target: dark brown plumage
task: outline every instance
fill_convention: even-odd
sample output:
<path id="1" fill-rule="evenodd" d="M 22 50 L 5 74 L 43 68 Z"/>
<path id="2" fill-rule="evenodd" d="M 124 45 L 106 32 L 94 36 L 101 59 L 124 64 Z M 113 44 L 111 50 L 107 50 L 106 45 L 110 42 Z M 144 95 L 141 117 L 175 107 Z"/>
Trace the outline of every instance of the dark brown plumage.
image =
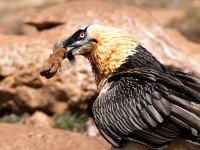
<path id="1" fill-rule="evenodd" d="M 70 59 L 75 57 L 75 55 L 82 55 L 89 59 L 93 70 L 98 88 L 100 92 L 92 107 L 93 117 L 97 127 L 106 140 L 115 147 L 123 147 L 127 141 L 132 141 L 146 145 L 152 148 L 162 148 L 168 145 L 175 137 L 179 136 L 184 139 L 199 143 L 200 121 L 200 79 L 196 77 L 180 72 L 173 71 L 162 64 L 143 47 L 132 39 L 132 37 L 115 28 L 98 25 L 90 25 L 79 30 L 67 39 L 63 40 L 62 44 L 65 47 L 72 47 L 72 49 L 67 52 L 65 56 Z"/>

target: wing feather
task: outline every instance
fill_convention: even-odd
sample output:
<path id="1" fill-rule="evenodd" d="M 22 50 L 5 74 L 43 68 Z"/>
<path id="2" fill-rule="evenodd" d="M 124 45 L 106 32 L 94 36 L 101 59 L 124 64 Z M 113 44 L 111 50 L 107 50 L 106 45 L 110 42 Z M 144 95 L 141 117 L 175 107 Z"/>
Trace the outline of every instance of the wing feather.
<path id="1" fill-rule="evenodd" d="M 100 94 L 93 104 L 93 113 L 95 122 L 102 135 L 112 144 L 116 147 L 120 147 L 124 141 L 129 140 L 137 141 L 153 148 L 160 148 L 168 144 L 175 136 L 179 135 L 183 132 L 192 134 L 198 136 L 200 129 L 200 118 L 195 113 L 200 111 L 198 109 L 200 105 L 198 102 L 200 98 L 198 94 L 189 87 L 185 87 L 181 80 L 169 78 L 169 76 L 161 75 L 153 71 L 148 71 L 135 70 L 137 71 L 129 70 L 128 71 L 114 75 L 108 79 L 108 81 L 105 86 L 107 90 Z M 196 85 L 200 80 L 186 76 L 179 75 L 184 81 L 189 80 L 191 83 Z M 194 135 L 192 139 L 196 139 Z"/>
<path id="2" fill-rule="evenodd" d="M 156 127 L 157 125 L 156 121 L 153 120 L 153 119 L 145 109 L 142 111 L 141 110 L 141 114 L 144 120 L 152 127 Z"/>
<path id="3" fill-rule="evenodd" d="M 160 123 L 164 122 L 163 121 L 163 118 L 162 117 L 159 113 L 154 107 L 153 105 L 148 105 L 146 108 L 148 112 L 153 118 L 154 120 Z"/>
<path id="4" fill-rule="evenodd" d="M 152 101 L 153 105 L 158 112 L 161 112 L 159 113 L 165 116 L 167 116 L 172 112 L 169 111 L 170 109 L 165 108 L 161 102 L 161 100 L 157 101 L 159 100 L 153 99 Z M 167 105 L 167 107 L 168 107 L 168 106 Z"/>

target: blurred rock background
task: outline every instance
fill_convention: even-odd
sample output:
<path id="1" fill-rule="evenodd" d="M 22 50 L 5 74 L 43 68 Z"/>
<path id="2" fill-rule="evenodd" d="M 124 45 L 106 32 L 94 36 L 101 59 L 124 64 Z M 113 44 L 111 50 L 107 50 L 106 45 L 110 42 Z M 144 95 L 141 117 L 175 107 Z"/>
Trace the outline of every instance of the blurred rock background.
<path id="1" fill-rule="evenodd" d="M 200 29 L 199 25 L 200 19 L 200 0 L 194 0 L 123 0 L 119 1 L 111 0 L 48 0 L 0 0 L 0 102 L 0 121 L 4 123 L 0 124 L 0 132 L 1 130 L 0 143 L 6 143 L 0 146 L 0 150 L 7 150 L 20 149 L 24 150 L 37 149 L 52 149 L 56 150 L 69 149 L 84 150 L 88 149 L 95 150 L 107 150 L 109 146 L 97 133 L 92 122 L 87 113 L 87 104 L 94 100 L 97 94 L 96 88 L 89 63 L 84 58 L 79 57 L 75 65 L 71 65 L 67 61 L 63 61 L 61 70 L 56 76 L 48 80 L 39 75 L 39 69 L 51 53 L 53 44 L 58 40 L 68 36 L 80 27 L 86 24 L 97 23 L 117 27 L 122 29 L 129 33 L 145 47 L 150 51 L 164 64 L 174 68 L 200 76 Z M 53 127 L 71 130 L 69 131 L 60 131 L 51 128 Z M 186 146 L 180 145 L 177 149 L 189 149 Z M 6 124 L 5 122 L 9 123 L 26 124 L 24 125 L 14 125 Z"/>

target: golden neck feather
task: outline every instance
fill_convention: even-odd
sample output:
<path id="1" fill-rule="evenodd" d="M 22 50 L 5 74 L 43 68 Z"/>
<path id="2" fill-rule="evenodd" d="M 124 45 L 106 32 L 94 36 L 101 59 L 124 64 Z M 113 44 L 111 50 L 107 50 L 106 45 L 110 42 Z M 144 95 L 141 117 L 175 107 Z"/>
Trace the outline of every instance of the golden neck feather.
<path id="1" fill-rule="evenodd" d="M 135 47 L 139 44 L 135 42 L 134 42 L 131 37 L 123 35 L 120 39 L 113 39 L 115 40 L 109 39 L 105 39 L 98 43 L 97 44 L 93 50 L 93 51 L 85 55 L 86 58 L 89 59 L 90 62 L 92 66 L 92 69 L 95 75 L 95 78 L 98 90 L 100 90 L 109 76 L 122 64 L 123 64 L 129 55 L 133 55 L 136 51 L 135 52 Z"/>

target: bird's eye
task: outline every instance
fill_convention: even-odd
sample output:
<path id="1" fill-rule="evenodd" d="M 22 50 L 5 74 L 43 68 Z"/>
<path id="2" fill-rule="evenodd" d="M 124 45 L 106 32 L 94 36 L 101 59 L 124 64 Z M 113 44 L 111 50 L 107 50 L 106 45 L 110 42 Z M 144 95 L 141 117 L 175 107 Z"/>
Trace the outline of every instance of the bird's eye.
<path id="1" fill-rule="evenodd" d="M 85 38 L 86 34 L 83 32 L 82 31 L 79 35 L 80 39 L 81 39 Z"/>

